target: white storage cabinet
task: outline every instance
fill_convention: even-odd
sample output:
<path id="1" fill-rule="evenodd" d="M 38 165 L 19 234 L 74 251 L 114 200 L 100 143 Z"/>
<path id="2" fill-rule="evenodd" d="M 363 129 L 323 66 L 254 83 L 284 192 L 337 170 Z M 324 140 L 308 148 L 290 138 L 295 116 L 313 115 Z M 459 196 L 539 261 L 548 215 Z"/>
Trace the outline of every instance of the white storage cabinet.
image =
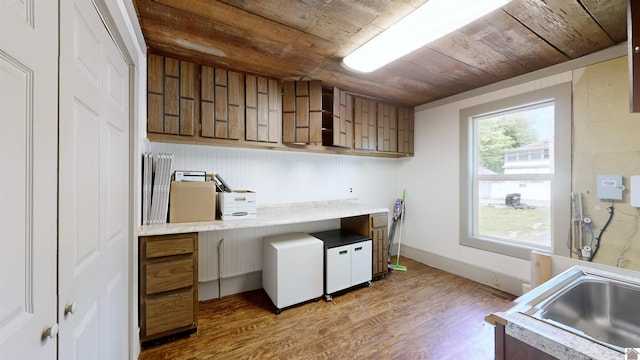
<path id="1" fill-rule="evenodd" d="M 331 301 L 333 293 L 358 285 L 364 284 L 371 285 L 372 275 L 372 239 L 346 230 L 337 230 L 310 234 L 324 241 L 325 255 L 325 281 L 324 286 L 325 300 Z"/>
<path id="2" fill-rule="evenodd" d="M 305 233 L 290 233 L 265 237 L 263 249 L 263 270 L 262 277 L 264 289 L 276 307 L 276 313 L 280 313 L 284 308 L 307 301 L 321 298 L 323 293 L 323 254 L 324 250 L 322 241 Z"/>

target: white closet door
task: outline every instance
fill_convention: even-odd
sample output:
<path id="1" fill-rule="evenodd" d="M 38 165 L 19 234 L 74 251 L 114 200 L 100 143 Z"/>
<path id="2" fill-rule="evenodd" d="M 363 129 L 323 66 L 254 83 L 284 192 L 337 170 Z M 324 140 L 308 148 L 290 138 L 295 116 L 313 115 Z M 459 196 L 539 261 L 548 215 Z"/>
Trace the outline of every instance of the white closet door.
<path id="1" fill-rule="evenodd" d="M 91 0 L 61 0 L 60 5 L 60 99 L 59 222 L 59 317 L 60 321 L 59 358 L 67 360 L 102 359 L 124 359 L 128 358 L 129 291 L 128 252 L 129 182 L 129 69 L 103 24 Z"/>
<path id="2" fill-rule="evenodd" d="M 56 359 L 56 291 L 57 147 L 57 68 L 58 10 L 57 1 L 3 0 L 0 4 L 0 297 L 0 359 Z M 52 338 L 43 337 L 43 330 L 53 329 Z"/>

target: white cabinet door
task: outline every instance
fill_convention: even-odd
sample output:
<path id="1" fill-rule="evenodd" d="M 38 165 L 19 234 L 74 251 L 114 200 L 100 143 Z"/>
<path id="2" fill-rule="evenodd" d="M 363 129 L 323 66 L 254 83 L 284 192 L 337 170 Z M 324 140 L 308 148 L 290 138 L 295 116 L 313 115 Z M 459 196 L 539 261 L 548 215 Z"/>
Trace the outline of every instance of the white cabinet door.
<path id="1" fill-rule="evenodd" d="M 60 324 L 59 359 L 71 360 L 98 359 L 128 359 L 129 316 L 129 277 L 128 266 L 129 250 L 129 68 L 107 31 L 91 0 L 60 0 L 60 71 L 59 238 L 59 318 Z M 75 313 L 64 310 L 75 303 Z"/>
<path id="2" fill-rule="evenodd" d="M 371 281 L 372 277 L 372 241 L 369 240 L 350 245 L 351 249 L 351 284 L 352 286 Z"/>
<path id="3" fill-rule="evenodd" d="M 0 2 L 0 229 L 0 359 L 56 359 L 57 339 L 41 336 L 46 329 L 56 325 L 56 271 L 57 253 L 56 249 L 57 189 L 57 133 L 58 1 L 5 0 Z"/>
<path id="4" fill-rule="evenodd" d="M 331 294 L 337 291 L 351 287 L 351 261 L 350 246 L 348 245 L 331 248 L 326 250 L 326 263 L 325 286 L 325 290 L 326 294 Z"/>

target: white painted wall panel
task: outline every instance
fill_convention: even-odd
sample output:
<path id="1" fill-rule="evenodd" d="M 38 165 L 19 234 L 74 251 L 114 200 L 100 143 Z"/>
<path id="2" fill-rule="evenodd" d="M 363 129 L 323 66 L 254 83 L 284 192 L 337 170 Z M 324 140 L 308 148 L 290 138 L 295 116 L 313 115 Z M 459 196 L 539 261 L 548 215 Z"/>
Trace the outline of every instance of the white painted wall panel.
<path id="1" fill-rule="evenodd" d="M 459 191 L 460 177 L 459 152 L 460 124 L 459 113 L 461 109 L 566 82 L 571 80 L 571 72 L 564 72 L 559 74 L 507 88 L 417 112 L 415 116 L 415 156 L 411 163 L 402 164 L 400 173 L 403 174 L 397 187 L 407 189 L 407 209 L 402 240 L 406 245 L 431 253 L 525 280 L 529 279 L 529 261 L 510 257 L 459 245 Z"/>
<path id="2" fill-rule="evenodd" d="M 262 249 L 264 237 L 272 235 L 296 232 L 304 232 L 308 233 L 334 229 L 341 227 L 338 219 L 300 224 L 275 226 L 247 229 L 210 232 L 200 232 L 199 237 L 199 281 L 203 282 L 232 277 L 262 270 Z M 219 264 L 219 251 L 222 251 L 222 262 Z M 218 246 L 223 239 L 222 247 Z"/>
<path id="3" fill-rule="evenodd" d="M 162 143 L 150 143 L 149 150 L 154 153 L 167 152 L 174 154 L 173 170 L 204 170 L 210 173 L 218 173 L 233 189 L 249 189 L 257 192 L 258 206 L 357 198 L 362 203 L 386 207 L 392 210 L 395 199 L 401 195 L 398 185 L 400 164 L 411 160 L 279 151 Z M 262 240 L 265 236 L 293 232 L 313 232 L 340 228 L 339 219 L 308 223 L 214 232 L 203 232 L 199 234 L 199 281 L 204 282 L 246 274 L 262 270 Z M 221 249 L 223 262 L 219 264 L 219 242 L 224 239 Z"/>
<path id="4" fill-rule="evenodd" d="M 411 161 L 407 159 L 394 159 L 326 154 L 231 148 L 208 146 L 161 143 L 150 143 L 149 150 L 154 153 L 169 152 L 174 154 L 173 170 L 205 170 L 211 173 L 218 173 L 233 189 L 248 189 L 258 192 L 258 206 L 316 201 L 357 198 L 364 203 L 392 207 L 396 197 L 401 195 L 396 185 L 399 175 L 397 171 L 401 163 Z M 353 192 L 348 192 L 351 187 Z"/>

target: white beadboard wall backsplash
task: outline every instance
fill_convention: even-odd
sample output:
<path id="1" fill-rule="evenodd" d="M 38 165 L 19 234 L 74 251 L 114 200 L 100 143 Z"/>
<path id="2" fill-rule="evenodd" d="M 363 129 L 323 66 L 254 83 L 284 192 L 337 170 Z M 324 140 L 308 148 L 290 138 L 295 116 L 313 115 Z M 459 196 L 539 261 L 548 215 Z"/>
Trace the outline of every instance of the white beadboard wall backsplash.
<path id="1" fill-rule="evenodd" d="M 392 207 L 395 199 L 401 195 L 402 189 L 397 189 L 399 164 L 409 159 L 393 159 L 343 155 L 285 151 L 232 148 L 198 145 L 191 145 L 151 142 L 148 150 L 153 153 L 165 152 L 174 153 L 173 170 L 202 170 L 220 175 L 233 189 L 253 190 L 257 193 L 258 206 L 268 205 L 357 198 L 362 203 Z"/>
<path id="2" fill-rule="evenodd" d="M 298 224 L 273 226 L 247 229 L 203 232 L 199 233 L 199 255 L 204 255 L 204 259 L 199 258 L 199 281 L 204 282 L 233 277 L 262 270 L 262 254 L 263 238 L 267 236 L 286 233 L 299 232 L 309 233 L 335 229 L 340 227 L 339 219 Z"/>
<path id="3" fill-rule="evenodd" d="M 392 210 L 396 198 L 401 197 L 402 189 L 398 188 L 398 170 L 401 163 L 411 159 L 394 159 L 315 153 L 217 147 L 212 146 L 159 143 L 151 142 L 148 150 L 154 154 L 165 152 L 174 154 L 173 170 L 201 170 L 221 175 L 231 188 L 256 191 L 258 206 L 332 200 L 355 199 L 365 204 L 378 205 Z M 204 283 L 219 281 L 224 289 L 224 279 L 237 278 L 247 274 L 254 274 L 262 269 L 262 246 L 264 236 L 294 232 L 314 232 L 339 228 L 341 222 L 337 219 L 299 224 L 222 231 L 200 232 L 199 237 L 199 282 Z M 260 284 L 253 284 L 236 291 L 251 290 Z M 231 293 L 222 291 L 214 296 L 225 296 Z"/>

